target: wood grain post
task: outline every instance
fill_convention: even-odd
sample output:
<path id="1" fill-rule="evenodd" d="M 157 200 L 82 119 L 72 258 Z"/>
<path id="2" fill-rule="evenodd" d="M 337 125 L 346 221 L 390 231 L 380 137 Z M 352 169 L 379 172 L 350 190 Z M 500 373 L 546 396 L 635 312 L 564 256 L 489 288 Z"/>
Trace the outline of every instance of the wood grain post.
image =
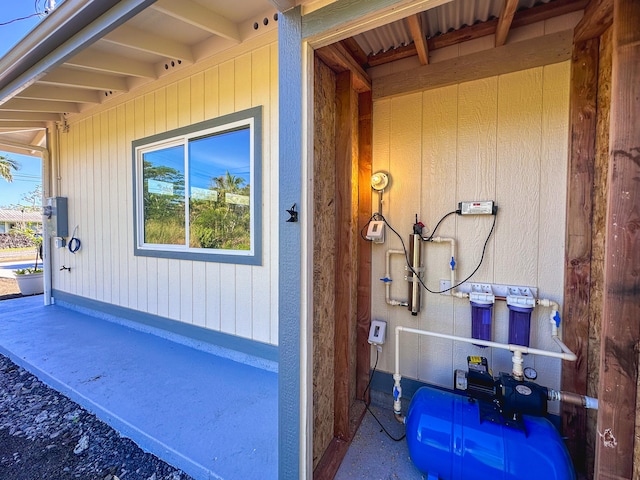
<path id="1" fill-rule="evenodd" d="M 359 253 L 357 320 L 357 334 L 356 397 L 367 402 L 369 395 L 364 395 L 369 380 L 370 360 L 370 346 L 368 342 L 369 327 L 371 320 L 371 243 L 358 237 Z M 370 181 L 372 173 L 372 98 L 371 91 L 360 93 L 358 102 L 359 112 L 358 141 L 359 145 L 358 152 L 358 228 L 362 228 L 368 221 L 372 214 Z"/>
<path id="2" fill-rule="evenodd" d="M 640 343 L 640 31 L 640 3 L 636 0 L 614 0 L 611 114 L 610 123 L 610 154 L 604 287 L 602 332 L 599 389 L 598 436 L 596 447 L 596 479 L 633 479 L 634 462 L 640 462 L 634 453 L 634 443 L 636 436 L 636 408 L 638 377 L 638 347 Z"/>
<path id="3" fill-rule="evenodd" d="M 597 119 L 596 114 L 599 49 L 599 39 L 593 39 L 574 45 L 572 59 L 570 106 L 570 117 L 569 160 L 567 190 L 567 217 L 565 275 L 563 317 L 563 337 L 565 342 L 578 357 L 576 362 L 563 362 L 562 385 L 563 390 L 585 395 L 587 391 L 587 366 L 590 296 L 591 254 L 591 227 L 593 212 L 595 145 Z M 583 408 L 563 403 L 561 412 L 563 436 L 567 437 L 567 445 L 577 470 L 583 472 L 585 468 L 585 450 L 586 415 Z"/>
<path id="4" fill-rule="evenodd" d="M 349 420 L 351 371 L 350 367 L 351 353 L 354 346 L 350 345 L 353 304 L 353 286 L 358 275 L 351 267 L 351 245 L 353 237 L 352 214 L 352 167 L 353 157 L 352 96 L 356 94 L 351 87 L 351 73 L 346 71 L 336 75 L 336 228 L 336 240 L 335 307 L 335 354 L 334 358 L 335 372 L 334 395 L 334 436 L 342 440 L 349 440 L 350 436 Z"/>

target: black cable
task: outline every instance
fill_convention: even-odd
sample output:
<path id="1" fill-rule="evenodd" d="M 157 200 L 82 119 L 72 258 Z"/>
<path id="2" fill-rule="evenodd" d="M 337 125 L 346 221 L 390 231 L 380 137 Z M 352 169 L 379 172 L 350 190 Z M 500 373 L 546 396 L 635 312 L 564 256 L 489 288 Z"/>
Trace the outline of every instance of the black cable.
<path id="1" fill-rule="evenodd" d="M 406 433 L 401 436 L 402 437 L 397 438 L 391 435 L 369 407 L 369 403 L 365 403 L 366 408 L 389 438 L 394 441 L 399 442 L 405 439 Z M 376 359 L 373 370 L 370 375 L 369 381 L 365 389 L 363 397 L 366 397 L 366 393 L 369 389 L 374 375 L 376 371 L 379 357 L 379 352 L 376 348 Z"/>
<path id="2" fill-rule="evenodd" d="M 36 13 L 23 17 L 13 19 L 9 21 L 0 23 L 0 26 L 5 26 L 18 21 L 25 20 L 31 18 L 35 16 L 40 16 L 44 13 L 42 12 L 36 12 Z"/>
<path id="3" fill-rule="evenodd" d="M 434 291 L 428 288 L 422 279 L 411 265 L 405 244 L 401 235 L 394 229 L 391 226 L 382 215 L 377 214 L 385 223 L 394 234 L 400 239 L 408 268 L 418 280 L 421 286 L 427 291 L 433 294 L 440 294 L 454 289 L 468 281 L 478 270 L 482 264 L 486 251 L 486 247 L 495 227 L 497 214 L 494 214 L 494 220 L 490 231 L 485 241 L 482 252 L 481 258 L 478 264 L 471 274 L 463 280 L 456 284 L 446 289 L 439 291 Z M 457 213 L 457 210 L 446 215 L 443 219 L 452 213 Z"/>
<path id="4" fill-rule="evenodd" d="M 433 238 L 438 228 L 442 222 L 443 221 L 449 216 L 453 214 L 458 213 L 458 210 L 454 210 L 444 215 L 438 222 L 433 230 L 431 234 L 428 238 L 423 238 L 424 241 L 432 241 Z"/>
<path id="5" fill-rule="evenodd" d="M 72 237 L 69 241 L 68 245 L 68 249 L 70 253 L 74 254 L 81 248 L 81 244 L 80 240 L 76 237 L 75 237 L 78 227 L 77 225 L 73 230 Z"/>
<path id="6" fill-rule="evenodd" d="M 362 229 L 360 231 L 360 235 L 363 240 L 371 242 L 372 240 L 368 239 L 364 234 L 364 233 L 368 228 L 369 224 L 377 219 L 382 218 L 382 220 L 384 220 L 384 216 L 383 218 L 382 215 L 378 213 L 374 213 L 370 218 L 364 225 Z"/>

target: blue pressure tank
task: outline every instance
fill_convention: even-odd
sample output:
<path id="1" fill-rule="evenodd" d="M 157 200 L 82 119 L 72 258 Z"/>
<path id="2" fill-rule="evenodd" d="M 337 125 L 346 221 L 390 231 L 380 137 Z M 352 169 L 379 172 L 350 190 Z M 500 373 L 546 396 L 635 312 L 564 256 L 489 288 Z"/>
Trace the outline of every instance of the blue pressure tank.
<path id="1" fill-rule="evenodd" d="M 492 410 L 492 404 L 463 395 L 426 386 L 419 389 L 412 398 L 406 419 L 406 438 L 411 458 L 416 467 L 431 478 L 442 480 L 464 479 L 521 480 L 531 479 L 542 480 L 575 480 L 575 473 L 567 450 L 558 432 L 547 418 L 522 414 L 519 427 L 495 420 L 495 416 L 484 415 L 482 410 Z"/>

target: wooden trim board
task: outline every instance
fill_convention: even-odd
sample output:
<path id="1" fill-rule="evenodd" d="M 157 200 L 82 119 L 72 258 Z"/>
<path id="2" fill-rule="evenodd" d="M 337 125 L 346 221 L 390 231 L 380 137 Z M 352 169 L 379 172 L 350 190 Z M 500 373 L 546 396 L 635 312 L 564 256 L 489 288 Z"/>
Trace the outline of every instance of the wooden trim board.
<path id="1" fill-rule="evenodd" d="M 513 72 L 550 64 L 562 62 L 571 58 L 572 38 L 572 31 L 568 30 L 520 42 L 514 43 L 441 62 L 418 67 L 408 75 L 406 71 L 391 74 L 373 79 L 373 100 L 390 96 L 401 95 Z"/>

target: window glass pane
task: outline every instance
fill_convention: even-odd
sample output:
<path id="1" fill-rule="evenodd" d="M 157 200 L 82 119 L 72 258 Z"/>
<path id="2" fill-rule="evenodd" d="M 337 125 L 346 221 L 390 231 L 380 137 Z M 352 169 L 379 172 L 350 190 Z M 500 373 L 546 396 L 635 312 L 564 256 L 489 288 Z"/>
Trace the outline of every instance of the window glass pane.
<path id="1" fill-rule="evenodd" d="M 144 224 L 144 243 L 151 244 L 185 245 L 186 241 L 185 228 L 185 186 L 184 163 L 184 149 L 182 145 L 171 147 L 143 153 Z"/>
<path id="2" fill-rule="evenodd" d="M 251 188 L 250 184 L 251 164 L 251 131 L 248 126 L 243 128 L 196 139 L 189 142 L 190 229 L 190 247 L 229 250 L 251 250 L 251 213 L 250 204 Z"/>

